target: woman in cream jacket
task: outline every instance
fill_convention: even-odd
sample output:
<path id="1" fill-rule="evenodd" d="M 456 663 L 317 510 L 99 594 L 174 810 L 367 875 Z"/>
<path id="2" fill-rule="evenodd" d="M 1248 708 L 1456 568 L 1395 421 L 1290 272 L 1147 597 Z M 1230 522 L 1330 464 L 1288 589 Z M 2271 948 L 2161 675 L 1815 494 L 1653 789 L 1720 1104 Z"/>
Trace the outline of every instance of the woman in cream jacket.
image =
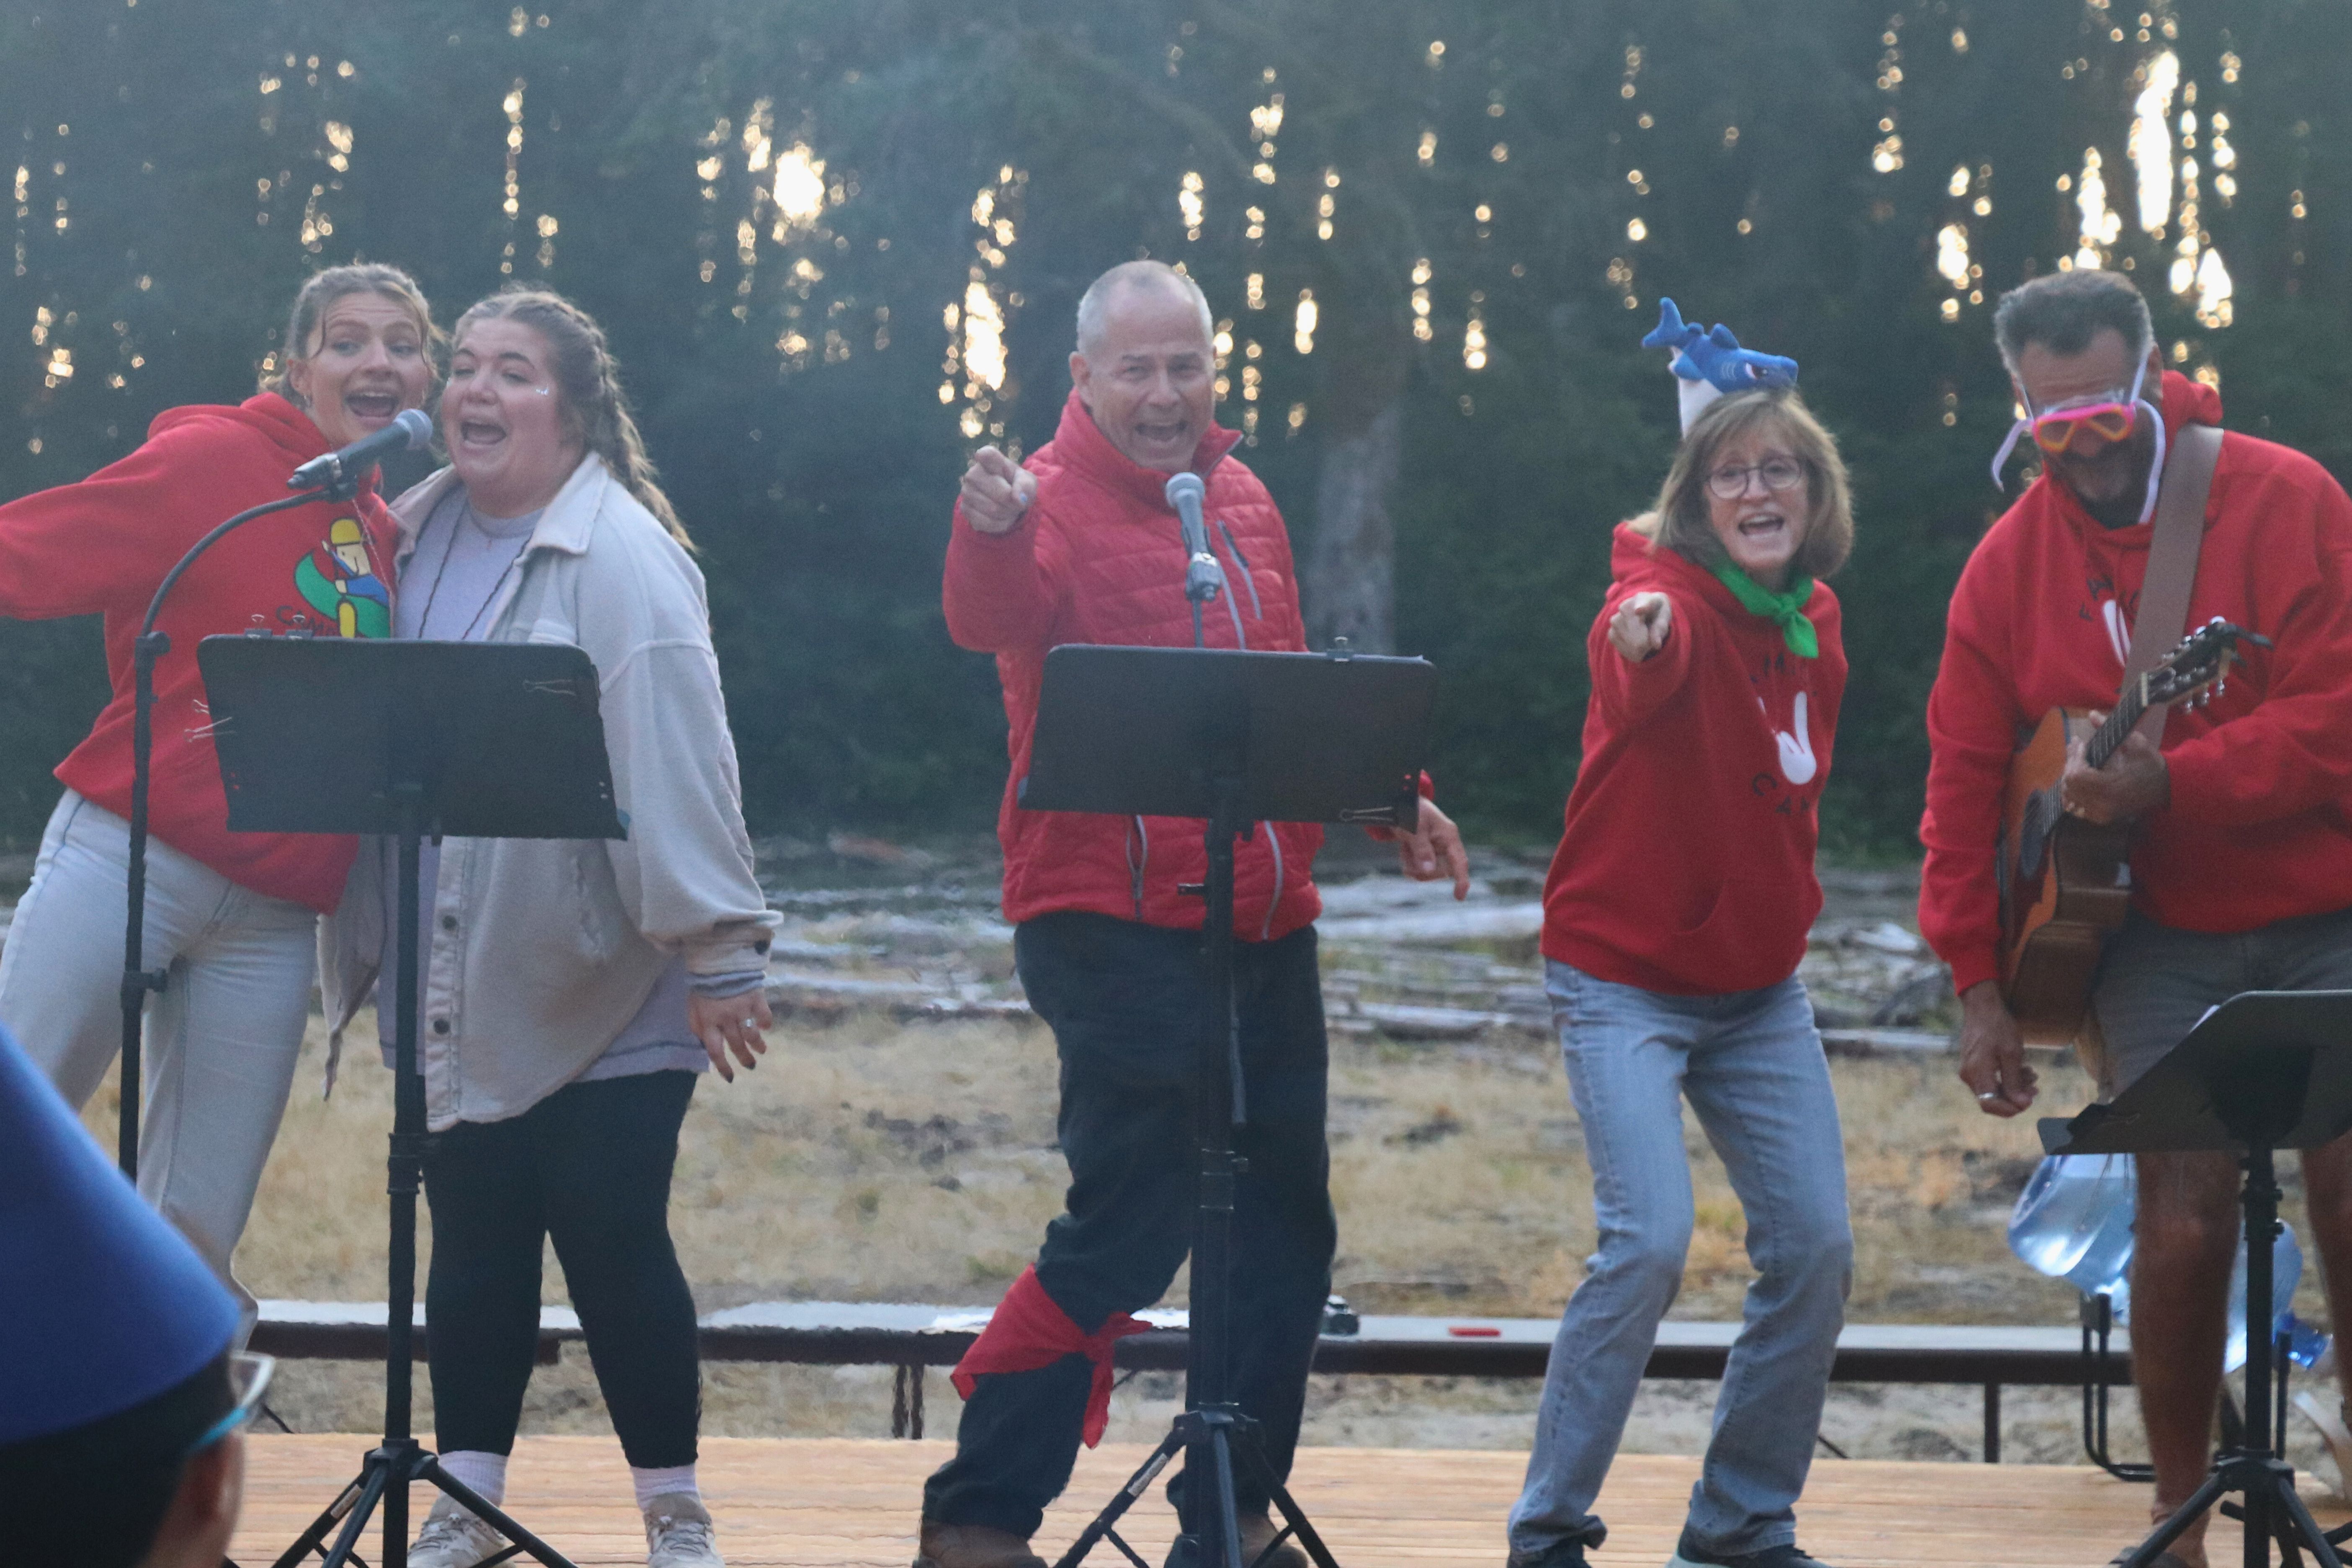
<path id="1" fill-rule="evenodd" d="M 395 633 L 404 637 L 576 645 L 595 663 L 616 801 L 628 836 L 619 840 L 448 839 L 427 852 L 420 920 L 419 1058 L 434 1142 L 425 1167 L 435 1242 L 426 1293 L 438 1444 L 444 1467 L 492 1501 L 499 1501 L 536 1342 L 541 1245 L 551 1237 L 644 1512 L 653 1568 L 712 1568 L 720 1563 L 694 1479 L 699 1389 L 693 1303 L 666 1226 L 668 1187 L 683 1117 L 698 1071 L 752 1067 L 763 1047 L 765 952 L 774 921 L 755 879 L 699 571 L 642 449 L 601 331 L 579 308 L 550 293 L 515 290 L 478 303 L 458 321 L 440 420 L 452 463 L 399 500 Z M 387 1039 L 392 1017 L 389 844 L 363 850 L 328 938 L 322 970 L 337 1032 L 372 994 Z M 417 1568 L 469 1568 L 504 1543 L 446 1497 L 426 1519 L 409 1560 Z"/>

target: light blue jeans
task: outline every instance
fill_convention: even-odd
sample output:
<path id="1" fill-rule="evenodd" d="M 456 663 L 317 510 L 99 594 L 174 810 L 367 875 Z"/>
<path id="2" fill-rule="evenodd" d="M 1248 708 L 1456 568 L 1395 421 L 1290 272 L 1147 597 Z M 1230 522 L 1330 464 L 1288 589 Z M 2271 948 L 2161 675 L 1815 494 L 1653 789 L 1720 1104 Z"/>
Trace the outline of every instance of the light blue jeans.
<path id="1" fill-rule="evenodd" d="M 1800 981 L 1718 996 L 1682 997 L 1603 981 L 1559 962 L 1547 963 L 1547 986 L 1593 1175 L 1600 1246 L 1566 1310 L 1551 1353 L 1525 1488 L 1508 1520 L 1513 1553 L 1533 1556 L 1571 1538 L 1597 1546 L 1606 1531 L 1591 1510 L 1620 1440 L 1661 1319 L 1678 1293 L 1694 1223 L 1694 1197 L 1679 1108 L 1686 1097 L 1728 1174 L 1748 1219 L 1747 1250 L 1759 1275 L 1747 1291 L 1743 1327 L 1730 1352 L 1702 1470 L 1686 1521 L 1702 1545 L 1722 1553 L 1748 1553 L 1794 1541 L 1794 1506 L 1808 1472 L 1851 1278 L 1852 1245 L 1837 1107 L 1809 1000 Z"/>

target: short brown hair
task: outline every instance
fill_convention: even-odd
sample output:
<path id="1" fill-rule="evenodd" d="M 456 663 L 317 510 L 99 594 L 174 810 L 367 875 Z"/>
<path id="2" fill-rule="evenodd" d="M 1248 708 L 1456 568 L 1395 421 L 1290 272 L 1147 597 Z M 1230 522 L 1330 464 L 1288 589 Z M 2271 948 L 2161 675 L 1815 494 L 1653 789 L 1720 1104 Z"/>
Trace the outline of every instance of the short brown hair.
<path id="1" fill-rule="evenodd" d="M 471 322 L 505 318 L 538 331 L 550 345 L 565 428 L 585 449 L 597 455 L 628 492 L 656 518 L 680 545 L 694 549 L 691 539 L 662 489 L 621 385 L 618 369 L 602 328 L 584 310 L 555 292 L 518 284 L 474 304 L 457 321 L 452 333 L 460 342 Z"/>
<path id="2" fill-rule="evenodd" d="M 305 280 L 293 300 L 284 338 L 258 381 L 260 391 L 277 393 L 301 408 L 305 402 L 287 381 L 292 363 L 308 358 L 310 340 L 319 330 L 328 308 L 339 300 L 356 293 L 378 293 L 404 306 L 414 317 L 429 359 L 446 340 L 418 284 L 402 268 L 383 263 L 357 263 L 322 269 Z"/>
<path id="3" fill-rule="evenodd" d="M 1791 389 L 1778 389 L 1726 395 L 1706 406 L 1685 435 L 1653 510 L 1633 521 L 1633 528 L 1652 540 L 1654 548 L 1674 548 L 1701 563 L 1712 564 L 1725 553 L 1710 525 L 1706 481 L 1723 448 L 1745 435 L 1759 430 L 1781 437 L 1806 471 L 1809 510 L 1804 536 L 1790 563 L 1792 574 L 1824 579 L 1840 570 L 1853 549 L 1853 531 L 1848 476 L 1834 440 Z"/>
<path id="4" fill-rule="evenodd" d="M 2077 268 L 2036 278 L 2001 295 L 1993 318 L 1997 348 L 2012 377 L 2024 348 L 2037 342 L 2057 356 L 2072 356 L 2084 352 L 2098 331 L 2112 328 L 2124 339 L 2134 363 L 2145 360 L 2157 342 L 2148 307 L 2132 279 L 2118 271 Z"/>

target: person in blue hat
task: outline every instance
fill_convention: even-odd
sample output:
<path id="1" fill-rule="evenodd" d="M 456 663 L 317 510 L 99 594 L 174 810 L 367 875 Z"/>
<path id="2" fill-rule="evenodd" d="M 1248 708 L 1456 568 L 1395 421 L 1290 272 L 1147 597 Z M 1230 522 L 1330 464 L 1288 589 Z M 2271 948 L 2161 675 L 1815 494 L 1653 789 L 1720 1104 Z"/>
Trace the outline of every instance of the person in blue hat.
<path id="1" fill-rule="evenodd" d="M 241 1435 L 268 1380 L 268 1358 L 233 1352 L 240 1306 L 193 1248 L 109 1163 L 60 1096 L 0 1027 L 0 1562 L 121 1568 L 218 1568 L 236 1517 L 245 1467 Z"/>

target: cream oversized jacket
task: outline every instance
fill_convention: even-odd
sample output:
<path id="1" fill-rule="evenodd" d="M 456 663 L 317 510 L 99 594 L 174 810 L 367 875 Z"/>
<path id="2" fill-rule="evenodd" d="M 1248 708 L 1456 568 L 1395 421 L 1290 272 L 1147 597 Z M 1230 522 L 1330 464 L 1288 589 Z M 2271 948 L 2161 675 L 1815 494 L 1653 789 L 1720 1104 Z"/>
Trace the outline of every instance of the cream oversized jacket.
<path id="1" fill-rule="evenodd" d="M 539 519 L 520 563 L 490 607 L 486 641 L 577 645 L 594 663 L 615 797 L 628 837 L 616 841 L 446 838 L 432 889 L 418 1040 L 431 1130 L 516 1117 L 590 1067 L 638 1012 L 673 953 L 698 975 L 764 970 L 770 931 L 778 921 L 757 885 L 708 618 L 704 580 L 689 556 L 593 454 L 584 458 Z M 395 866 L 391 840 L 364 840 L 338 910 L 320 927 L 320 988 L 334 1027 L 329 1070 L 352 1017 L 372 994 L 384 943 L 384 881 Z M 394 501 L 398 564 L 404 568 L 421 528 L 457 478 L 444 468 Z"/>

